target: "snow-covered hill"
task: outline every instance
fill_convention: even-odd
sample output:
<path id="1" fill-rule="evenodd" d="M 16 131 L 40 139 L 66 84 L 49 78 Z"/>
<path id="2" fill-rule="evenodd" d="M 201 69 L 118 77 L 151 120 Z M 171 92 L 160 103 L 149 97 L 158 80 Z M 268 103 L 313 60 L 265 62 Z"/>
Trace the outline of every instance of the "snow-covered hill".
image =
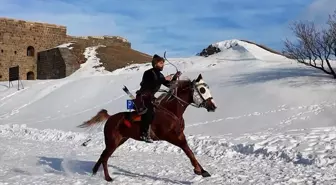
<path id="1" fill-rule="evenodd" d="M 271 49 L 266 49 L 266 48 L 262 46 L 252 42 L 234 39 L 232 40 L 227 40 L 211 44 L 206 48 L 204 52 L 208 55 L 215 55 L 216 57 L 220 57 L 223 61 L 223 59 L 230 60 L 261 60 L 270 62 L 271 61 L 289 61 L 289 59 L 279 53 L 274 51 L 270 52 Z M 221 51 L 218 53 L 216 52 Z"/>
<path id="2" fill-rule="evenodd" d="M 188 136 L 189 144 L 201 164 L 212 176 L 207 179 L 194 175 L 189 160 L 181 150 L 165 142 L 156 142 L 152 144 L 129 140 L 114 153 L 109 161 L 110 173 L 116 184 L 288 184 L 303 184 L 307 183 L 328 184 L 336 181 L 335 158 L 335 149 L 336 134 L 335 115 L 336 99 L 334 95 L 336 90 L 335 82 L 319 71 L 300 65 L 293 61 L 262 49 L 255 45 L 235 40 L 215 43 L 222 51 L 206 58 L 198 56 L 187 58 L 178 58 L 170 59 L 183 73 L 182 77 L 196 78 L 200 73 L 209 85 L 218 107 L 217 111 L 210 113 L 203 109 L 189 107 L 185 113 L 186 127 L 185 132 Z M 111 72 L 90 67 L 99 63 L 99 59 L 95 55 L 95 47 L 87 48 L 85 55 L 88 59 L 76 73 L 64 79 L 50 80 L 23 81 L 24 89 L 17 91 L 17 87 L 8 88 L 8 82 L 0 82 L 0 165 L 0 183 L 13 184 L 104 184 L 102 167 L 97 175 L 92 177 L 88 175 L 104 147 L 103 135 L 100 127 L 89 132 L 75 127 L 94 115 L 102 108 L 107 109 L 110 114 L 126 110 L 126 95 L 122 90 L 123 84 L 133 91 L 138 89 L 143 70 L 150 68 L 149 64 L 136 64 Z M 168 63 L 162 73 L 169 74 L 174 72 L 175 68 Z M 92 138 L 87 147 L 79 146 L 88 138 Z"/>

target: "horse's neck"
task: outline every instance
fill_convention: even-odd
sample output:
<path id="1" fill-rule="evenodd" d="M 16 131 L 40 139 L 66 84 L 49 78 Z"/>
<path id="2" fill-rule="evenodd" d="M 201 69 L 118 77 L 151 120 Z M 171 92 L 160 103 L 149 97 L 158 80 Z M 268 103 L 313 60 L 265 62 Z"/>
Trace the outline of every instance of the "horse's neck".
<path id="1" fill-rule="evenodd" d="M 190 104 L 189 96 L 185 93 L 179 93 L 179 90 L 177 90 L 177 95 L 176 94 L 172 96 L 170 100 L 170 98 L 165 100 L 166 101 L 164 107 L 168 110 L 174 114 L 179 118 L 181 118 L 189 104 Z M 179 98 L 174 97 L 176 96 Z M 168 96 L 170 96 L 169 94 Z"/>

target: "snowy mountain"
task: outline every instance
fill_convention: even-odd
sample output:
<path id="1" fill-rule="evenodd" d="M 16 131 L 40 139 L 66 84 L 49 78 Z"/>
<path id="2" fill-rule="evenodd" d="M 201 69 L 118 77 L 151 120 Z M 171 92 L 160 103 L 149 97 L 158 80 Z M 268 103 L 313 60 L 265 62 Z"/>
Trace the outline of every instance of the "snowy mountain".
<path id="1" fill-rule="evenodd" d="M 275 61 L 288 60 L 288 58 L 287 58 L 280 53 L 264 46 L 258 44 L 250 41 L 233 39 L 234 40 L 227 40 L 211 44 L 206 48 L 201 51 L 198 55 L 202 56 L 219 55 L 220 55 L 222 59 L 233 60 L 254 60 Z"/>
<path id="2" fill-rule="evenodd" d="M 185 130 L 189 145 L 202 165 L 213 176 L 206 178 L 194 175 L 190 161 L 180 149 L 163 141 L 151 144 L 130 140 L 115 151 L 109 161 L 110 173 L 116 184 L 289 184 L 311 183 L 328 184 L 336 181 L 335 160 L 336 149 L 334 143 L 336 139 L 335 113 L 336 99 L 334 95 L 336 90 L 335 82 L 317 70 L 302 66 L 293 61 L 249 43 L 236 40 L 229 40 L 213 44 L 222 51 L 207 57 L 195 56 L 188 58 L 174 58 L 168 59 L 183 72 L 182 78 L 195 79 L 200 73 L 208 84 L 218 107 L 216 111 L 210 113 L 203 109 L 188 107 L 185 116 L 186 126 Z M 17 184 L 105 184 L 102 167 L 96 176 L 90 176 L 91 170 L 104 148 L 104 140 L 101 127 L 90 130 L 81 129 L 76 127 L 93 116 L 101 109 L 107 109 L 110 114 L 126 110 L 127 95 L 122 91 L 123 84 L 133 91 L 138 89 L 143 70 L 149 69 L 150 64 L 135 64 L 110 72 L 100 68 L 91 68 L 99 63 L 99 59 L 95 54 L 95 47 L 87 48 L 84 54 L 88 59 L 75 74 L 63 79 L 55 80 L 22 81 L 24 88 L 18 91 L 16 81 L 13 87 L 8 88 L 8 82 L 0 82 L 0 157 L 1 161 L 0 176 L 0 183 Z M 163 74 L 175 73 L 175 68 L 167 62 Z M 80 145 L 88 138 L 92 139 L 86 148 Z"/>

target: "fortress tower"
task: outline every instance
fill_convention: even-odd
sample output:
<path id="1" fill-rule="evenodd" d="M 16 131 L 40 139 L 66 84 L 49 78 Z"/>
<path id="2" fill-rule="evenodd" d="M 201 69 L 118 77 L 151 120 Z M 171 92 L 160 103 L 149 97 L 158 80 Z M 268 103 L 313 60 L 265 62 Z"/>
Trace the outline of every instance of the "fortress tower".
<path id="1" fill-rule="evenodd" d="M 38 53 L 47 50 L 49 50 L 61 44 L 72 42 L 79 44 L 86 47 L 97 45 L 116 46 L 131 48 L 131 44 L 124 38 L 117 36 L 104 36 L 92 37 L 94 36 L 81 37 L 67 36 L 67 27 L 59 25 L 26 21 L 6 18 L 0 18 L 0 81 L 8 80 L 8 68 L 13 67 L 18 65 L 20 68 L 20 79 L 24 80 L 29 79 L 36 79 L 38 59 L 39 61 Z"/>

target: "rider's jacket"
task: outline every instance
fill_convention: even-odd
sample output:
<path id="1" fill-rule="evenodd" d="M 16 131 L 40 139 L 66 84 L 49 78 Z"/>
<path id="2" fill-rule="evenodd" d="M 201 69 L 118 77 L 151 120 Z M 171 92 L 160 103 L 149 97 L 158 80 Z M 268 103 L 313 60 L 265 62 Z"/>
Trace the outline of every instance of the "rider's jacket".
<path id="1" fill-rule="evenodd" d="M 170 81 L 166 80 L 163 74 L 159 70 L 155 68 L 151 68 L 151 69 L 146 70 L 143 75 L 142 80 L 140 84 L 140 90 L 136 92 L 138 93 L 149 93 L 153 95 L 154 94 L 160 89 L 161 85 L 163 85 L 167 87 L 170 87 Z"/>

